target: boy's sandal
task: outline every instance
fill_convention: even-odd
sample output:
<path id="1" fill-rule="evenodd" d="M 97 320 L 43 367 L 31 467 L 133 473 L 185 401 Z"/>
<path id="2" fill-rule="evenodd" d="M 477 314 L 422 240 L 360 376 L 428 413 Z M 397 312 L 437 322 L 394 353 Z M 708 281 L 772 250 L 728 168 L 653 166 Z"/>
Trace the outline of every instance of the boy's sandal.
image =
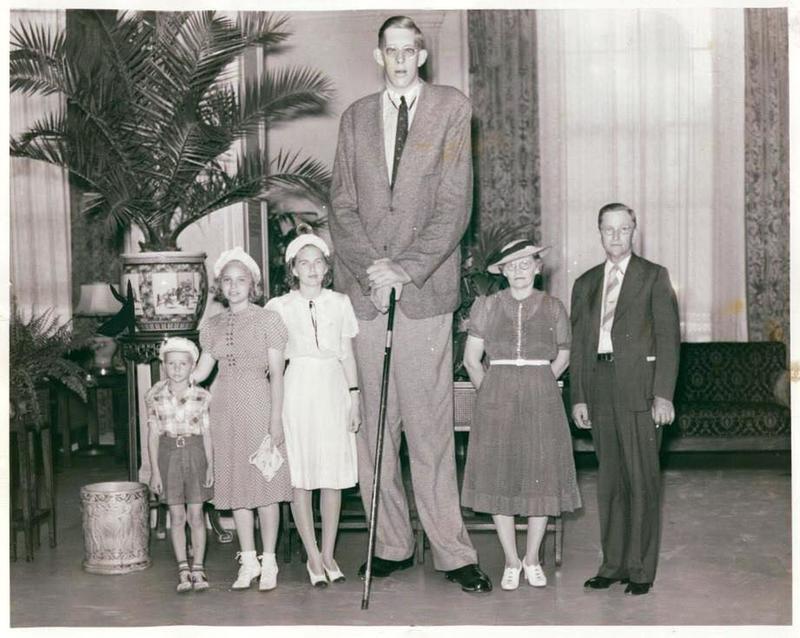
<path id="1" fill-rule="evenodd" d="M 183 593 L 191 591 L 193 585 L 191 573 L 187 566 L 185 567 L 180 567 L 178 573 L 178 583 L 175 590 L 179 593 Z"/>
<path id="2" fill-rule="evenodd" d="M 192 586 L 195 591 L 203 591 L 208 589 L 209 585 L 203 566 L 199 565 L 192 566 L 191 575 L 191 580 Z"/>

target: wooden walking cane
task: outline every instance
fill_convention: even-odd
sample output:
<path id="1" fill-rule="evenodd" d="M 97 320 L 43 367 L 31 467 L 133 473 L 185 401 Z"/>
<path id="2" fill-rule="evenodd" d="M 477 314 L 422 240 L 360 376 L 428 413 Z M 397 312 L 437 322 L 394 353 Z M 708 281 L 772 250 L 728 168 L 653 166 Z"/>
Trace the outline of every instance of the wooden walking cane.
<path id="1" fill-rule="evenodd" d="M 383 450 L 383 442 L 385 427 L 392 343 L 392 338 L 396 297 L 396 291 L 392 288 L 389 301 L 387 328 L 383 365 L 375 458 L 375 463 L 369 520 L 368 549 L 361 609 L 368 609 L 372 572 L 372 563 L 376 540 L 376 529 Z"/>

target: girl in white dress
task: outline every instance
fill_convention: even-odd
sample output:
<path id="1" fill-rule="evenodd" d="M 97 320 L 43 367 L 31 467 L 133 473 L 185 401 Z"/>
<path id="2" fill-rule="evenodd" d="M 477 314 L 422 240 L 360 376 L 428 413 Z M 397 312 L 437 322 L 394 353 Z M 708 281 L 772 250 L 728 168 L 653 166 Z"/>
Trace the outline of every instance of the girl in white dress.
<path id="1" fill-rule="evenodd" d="M 284 380 L 283 422 L 293 494 L 292 513 L 308 557 L 306 566 L 312 586 L 326 586 L 328 582 L 342 582 L 344 577 L 333 557 L 341 505 L 341 490 L 357 484 L 357 458 L 355 434 L 360 424 L 359 393 L 356 368 L 351 341 L 358 331 L 357 321 L 348 296 L 323 287 L 330 283 L 329 248 L 319 236 L 307 232 L 294 239 L 286 248 L 287 274 L 292 290 L 283 296 L 270 300 L 266 307 L 282 316 L 289 334 L 285 357 L 289 361 Z M 317 547 L 312 510 L 312 492 L 321 488 L 322 552 Z"/>

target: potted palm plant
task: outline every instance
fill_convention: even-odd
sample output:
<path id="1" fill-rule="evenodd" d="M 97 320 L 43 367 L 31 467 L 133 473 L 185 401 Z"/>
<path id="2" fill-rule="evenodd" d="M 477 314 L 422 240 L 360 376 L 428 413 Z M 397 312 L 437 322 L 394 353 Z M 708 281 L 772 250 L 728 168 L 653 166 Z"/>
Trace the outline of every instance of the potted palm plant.
<path id="1" fill-rule="evenodd" d="M 316 160 L 281 150 L 270 160 L 265 150 L 249 147 L 243 140 L 267 127 L 303 116 L 322 113 L 333 92 L 325 75 L 308 68 L 272 69 L 240 85 L 232 70 L 247 50 L 259 47 L 265 54 L 287 40 L 286 17 L 261 12 L 239 13 L 234 18 L 215 12 L 84 12 L 98 37 L 94 47 L 65 34 L 26 24 L 11 31 L 10 90 L 30 94 L 59 94 L 64 96 L 64 107 L 45 116 L 11 142 L 11 156 L 44 161 L 68 169 L 83 193 L 83 212 L 113 233 L 135 225 L 142 232 L 141 253 L 123 255 L 123 278 L 133 284 L 139 330 L 193 330 L 204 308 L 208 288 L 203 253 L 189 254 L 179 250 L 178 239 L 183 229 L 213 212 L 244 201 L 267 199 L 290 189 L 323 202 L 327 197 L 329 171 Z"/>

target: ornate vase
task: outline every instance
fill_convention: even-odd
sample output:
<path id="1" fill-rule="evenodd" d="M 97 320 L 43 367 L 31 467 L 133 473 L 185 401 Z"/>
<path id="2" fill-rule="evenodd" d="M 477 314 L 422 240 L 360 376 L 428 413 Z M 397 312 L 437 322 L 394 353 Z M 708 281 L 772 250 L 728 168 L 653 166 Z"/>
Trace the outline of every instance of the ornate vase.
<path id="1" fill-rule="evenodd" d="M 145 569 L 150 566 L 149 545 L 149 492 L 146 484 L 134 482 L 106 482 L 86 485 L 81 488 L 81 501 L 85 554 L 83 565 L 84 571 L 101 574 L 122 574 Z"/>
<path id="2" fill-rule="evenodd" d="M 127 253 L 121 256 L 123 265 L 122 288 L 126 289 L 129 280 L 134 293 L 137 331 L 155 332 L 195 330 L 205 307 L 208 289 L 208 283 L 205 265 L 206 253 L 189 253 L 180 251 Z"/>

